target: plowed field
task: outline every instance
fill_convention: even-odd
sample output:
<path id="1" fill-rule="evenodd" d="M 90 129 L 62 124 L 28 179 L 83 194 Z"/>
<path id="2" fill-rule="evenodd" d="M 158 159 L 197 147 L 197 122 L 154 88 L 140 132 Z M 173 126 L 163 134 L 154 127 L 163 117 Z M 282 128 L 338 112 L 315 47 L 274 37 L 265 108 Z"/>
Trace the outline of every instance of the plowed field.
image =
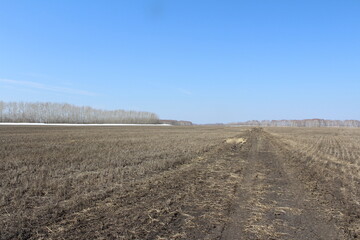
<path id="1" fill-rule="evenodd" d="M 173 127 L 59 127 L 1 126 L 0 131 L 0 239 L 355 239 L 360 237 L 360 129 L 321 128 L 316 129 L 300 128 Z"/>

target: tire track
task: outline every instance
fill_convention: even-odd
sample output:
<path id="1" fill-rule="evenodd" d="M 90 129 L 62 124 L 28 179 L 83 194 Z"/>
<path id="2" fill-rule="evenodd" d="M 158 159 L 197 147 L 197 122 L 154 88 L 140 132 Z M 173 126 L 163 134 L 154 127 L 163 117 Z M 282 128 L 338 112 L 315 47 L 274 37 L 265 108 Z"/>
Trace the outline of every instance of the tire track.
<path id="1" fill-rule="evenodd" d="M 237 200 L 232 207 L 231 220 L 224 230 L 221 239 L 346 239 L 343 234 L 331 220 L 331 216 L 326 215 L 326 209 L 311 194 L 307 192 L 305 186 L 295 176 L 295 170 L 290 167 L 286 162 L 289 157 L 281 148 L 275 137 L 261 129 L 253 129 L 249 134 L 247 142 L 237 157 L 245 159 L 244 173 L 237 190 Z"/>

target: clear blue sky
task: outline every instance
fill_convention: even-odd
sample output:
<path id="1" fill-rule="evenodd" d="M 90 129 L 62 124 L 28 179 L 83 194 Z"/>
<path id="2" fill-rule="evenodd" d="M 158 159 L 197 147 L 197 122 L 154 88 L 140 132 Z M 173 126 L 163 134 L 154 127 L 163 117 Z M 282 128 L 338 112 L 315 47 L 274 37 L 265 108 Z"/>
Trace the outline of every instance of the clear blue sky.
<path id="1" fill-rule="evenodd" d="M 196 123 L 228 122 L 255 119 L 295 119 L 314 118 L 341 119 L 360 119 L 360 0 L 249 0 L 245 1 L 179 0 L 80 1 L 60 0 L 56 1 L 42 0 L 27 1 L 11 0 L 0 0 L 0 101 L 41 101 L 62 102 L 108 109 L 129 109 L 156 112 L 161 118 L 190 120 Z"/>

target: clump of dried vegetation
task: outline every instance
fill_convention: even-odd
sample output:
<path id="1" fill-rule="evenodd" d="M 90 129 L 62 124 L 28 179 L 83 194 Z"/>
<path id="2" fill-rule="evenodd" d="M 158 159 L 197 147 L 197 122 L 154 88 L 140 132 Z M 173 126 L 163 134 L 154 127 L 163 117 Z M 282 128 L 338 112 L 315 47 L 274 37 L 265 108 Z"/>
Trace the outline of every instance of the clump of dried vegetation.
<path id="1" fill-rule="evenodd" d="M 279 137 L 282 142 L 282 146 L 286 147 L 291 151 L 292 159 L 289 161 L 299 169 L 297 173 L 304 183 L 308 183 L 308 187 L 316 197 L 321 198 L 323 202 L 335 206 L 329 210 L 334 218 L 338 219 L 338 222 L 344 224 L 344 229 L 349 232 L 352 237 L 356 238 L 360 237 L 360 129 L 348 128 L 266 128 Z"/>
<path id="2" fill-rule="evenodd" d="M 224 143 L 225 139 L 234 136 L 243 130 L 236 128 L 202 127 L 13 127 L 0 127 L 0 239 L 165 239 L 203 238 L 205 234 L 215 234 L 221 230 L 221 225 L 226 219 L 226 210 L 232 199 L 236 182 L 236 173 L 240 172 L 240 165 L 230 155 L 234 147 Z"/>

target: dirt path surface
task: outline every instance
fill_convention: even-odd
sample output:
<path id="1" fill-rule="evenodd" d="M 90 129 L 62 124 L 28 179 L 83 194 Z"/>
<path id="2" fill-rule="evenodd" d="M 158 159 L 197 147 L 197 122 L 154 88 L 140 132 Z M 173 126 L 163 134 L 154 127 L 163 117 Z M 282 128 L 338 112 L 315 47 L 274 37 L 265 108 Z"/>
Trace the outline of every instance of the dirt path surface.
<path id="1" fill-rule="evenodd" d="M 328 211 L 329 206 L 326 206 L 322 203 L 312 194 L 306 190 L 305 184 L 298 180 L 291 165 L 287 163 L 290 156 L 285 153 L 282 149 L 276 138 L 261 129 L 253 129 L 248 136 L 247 142 L 239 152 L 238 157 L 244 160 L 243 175 L 239 182 L 236 192 L 237 197 L 233 205 L 231 212 L 231 219 L 225 228 L 220 239 L 349 239 L 341 229 L 336 225 Z"/>

